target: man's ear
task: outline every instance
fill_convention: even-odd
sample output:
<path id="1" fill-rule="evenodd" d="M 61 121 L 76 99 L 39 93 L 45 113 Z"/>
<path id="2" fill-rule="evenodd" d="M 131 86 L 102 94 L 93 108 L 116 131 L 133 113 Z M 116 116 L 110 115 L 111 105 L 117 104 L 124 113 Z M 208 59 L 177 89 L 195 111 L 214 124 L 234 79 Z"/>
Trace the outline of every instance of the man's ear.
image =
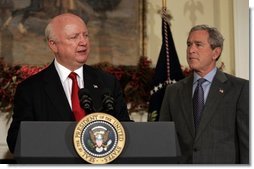
<path id="1" fill-rule="evenodd" d="M 56 44 L 54 40 L 49 40 L 48 43 L 49 48 L 55 53 L 57 52 L 57 49 Z"/>
<path id="2" fill-rule="evenodd" d="M 213 57 L 214 60 L 218 60 L 221 54 L 222 50 L 220 47 L 216 47 L 213 51 L 214 54 Z"/>

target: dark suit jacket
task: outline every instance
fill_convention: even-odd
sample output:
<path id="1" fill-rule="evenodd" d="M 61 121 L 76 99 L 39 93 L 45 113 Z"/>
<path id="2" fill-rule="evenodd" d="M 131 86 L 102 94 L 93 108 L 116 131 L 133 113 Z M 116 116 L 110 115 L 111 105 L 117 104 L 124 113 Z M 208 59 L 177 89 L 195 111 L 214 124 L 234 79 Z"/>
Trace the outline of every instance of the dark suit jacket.
<path id="1" fill-rule="evenodd" d="M 160 120 L 163 121 L 174 121 L 182 155 L 179 163 L 204 163 L 208 164 L 215 163 L 227 164 L 234 163 L 249 163 L 249 81 L 245 80 L 223 73 L 218 70 L 211 85 L 199 126 L 195 134 L 193 115 L 192 97 L 193 75 L 186 78 L 174 84 L 167 87 L 161 109 Z"/>
<path id="2" fill-rule="evenodd" d="M 59 77 L 53 62 L 49 67 L 43 70 L 35 75 L 30 77 L 19 84 L 16 90 L 14 101 L 14 109 L 13 120 L 9 129 L 8 134 L 7 141 L 10 151 L 13 152 L 15 146 L 19 128 L 21 121 L 73 121 L 75 120 L 74 116 L 70 107 Z M 105 91 L 105 89 L 111 91 L 112 95 L 115 100 L 115 111 L 112 115 L 121 121 L 130 121 L 129 117 L 126 104 L 124 100 L 122 90 L 119 83 L 115 77 L 111 75 L 86 65 L 84 67 L 84 86 L 89 90 L 94 103 L 94 107 L 95 107 L 97 111 L 101 109 L 101 98 Z M 99 86 L 95 89 L 94 85 Z"/>

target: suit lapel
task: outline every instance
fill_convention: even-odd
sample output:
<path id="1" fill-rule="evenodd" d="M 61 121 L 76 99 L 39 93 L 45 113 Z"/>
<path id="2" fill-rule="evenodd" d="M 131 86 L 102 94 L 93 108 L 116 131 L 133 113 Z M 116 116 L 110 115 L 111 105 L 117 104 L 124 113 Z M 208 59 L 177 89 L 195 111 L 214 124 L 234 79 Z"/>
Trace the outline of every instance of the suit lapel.
<path id="1" fill-rule="evenodd" d="M 103 91 L 104 88 L 102 83 L 97 76 L 97 75 L 94 70 L 89 67 L 90 66 L 85 65 L 83 70 L 84 78 L 84 88 L 88 89 L 91 98 L 92 98 L 95 110 L 96 111 L 101 111 L 102 107 L 101 100 L 101 98 Z"/>
<path id="2" fill-rule="evenodd" d="M 180 91 L 182 92 L 181 95 L 187 97 L 184 97 L 182 101 L 182 105 L 181 105 L 184 111 L 183 112 L 186 123 L 188 125 L 188 129 L 189 129 L 192 136 L 195 137 L 195 130 L 193 116 L 192 96 L 192 95 L 193 77 L 194 76 L 188 76 L 183 83 L 183 89 Z"/>
<path id="3" fill-rule="evenodd" d="M 225 81 L 227 80 L 226 76 L 222 72 L 218 70 L 211 85 L 209 93 L 207 99 L 204 110 L 202 113 L 202 115 L 199 127 L 197 131 L 196 140 L 198 139 L 207 126 L 209 122 L 216 113 L 216 111 L 215 111 L 217 107 L 223 98 L 225 90 L 226 90 L 226 85 Z"/>
<path id="4" fill-rule="evenodd" d="M 59 119 L 70 119 L 71 121 L 72 117 L 74 121 L 74 118 L 70 107 L 68 101 L 61 83 L 61 81 L 55 68 L 54 64 L 52 63 L 48 68 L 47 72 L 46 72 L 44 77 L 45 85 L 44 84 L 45 90 L 49 98 L 53 103 L 58 112 L 55 113 L 58 113 Z"/>

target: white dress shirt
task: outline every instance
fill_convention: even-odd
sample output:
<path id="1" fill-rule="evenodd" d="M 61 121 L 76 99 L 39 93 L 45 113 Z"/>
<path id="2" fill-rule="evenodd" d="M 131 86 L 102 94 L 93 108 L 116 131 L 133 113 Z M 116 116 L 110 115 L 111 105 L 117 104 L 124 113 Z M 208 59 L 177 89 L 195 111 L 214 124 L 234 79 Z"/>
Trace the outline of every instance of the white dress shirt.
<path id="1" fill-rule="evenodd" d="M 59 76 L 65 93 L 69 103 L 70 107 L 72 108 L 71 98 L 72 84 L 72 80 L 68 77 L 71 72 L 71 71 L 62 65 L 61 65 L 55 58 L 54 63 L 55 66 Z M 84 87 L 83 70 L 83 66 L 82 66 L 74 71 L 77 75 L 77 79 L 79 87 L 79 88 L 83 88 Z"/>

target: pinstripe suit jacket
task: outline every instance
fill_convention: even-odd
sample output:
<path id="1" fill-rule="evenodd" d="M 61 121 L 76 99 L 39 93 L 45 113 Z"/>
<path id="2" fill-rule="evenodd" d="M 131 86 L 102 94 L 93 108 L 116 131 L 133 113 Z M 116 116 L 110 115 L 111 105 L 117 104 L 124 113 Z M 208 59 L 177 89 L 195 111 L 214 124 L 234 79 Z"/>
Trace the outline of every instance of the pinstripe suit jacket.
<path id="1" fill-rule="evenodd" d="M 160 121 L 174 121 L 176 126 L 176 131 L 178 138 L 182 155 L 178 163 L 203 163 L 207 164 L 218 163 L 222 164 L 245 163 L 249 163 L 249 81 L 235 77 L 231 75 L 222 72 L 218 70 L 211 85 L 205 106 L 198 129 L 195 131 L 193 119 L 192 94 L 193 75 L 190 76 L 174 84 L 167 87 L 164 97 L 160 113 Z"/>

